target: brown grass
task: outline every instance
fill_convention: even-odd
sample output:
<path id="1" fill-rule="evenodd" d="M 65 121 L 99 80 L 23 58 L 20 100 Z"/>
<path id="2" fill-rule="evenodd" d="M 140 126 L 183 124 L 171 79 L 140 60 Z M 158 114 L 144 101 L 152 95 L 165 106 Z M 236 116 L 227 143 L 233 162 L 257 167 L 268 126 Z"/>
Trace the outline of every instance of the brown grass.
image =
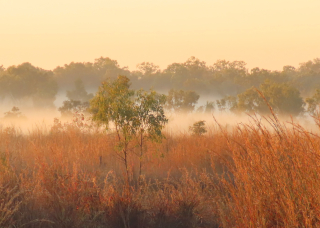
<path id="1" fill-rule="evenodd" d="M 169 228 L 224 227 L 320 227 L 320 139 L 318 135 L 310 133 L 297 124 L 285 125 L 274 118 L 266 118 L 270 126 L 263 124 L 256 116 L 252 116 L 252 124 L 240 124 L 231 130 L 214 125 L 206 135 L 197 137 L 186 134 L 174 135 L 167 133 L 161 144 L 148 143 L 143 160 L 143 178 L 138 181 L 138 159 L 132 146 L 130 154 L 130 187 L 125 184 L 123 162 L 116 156 L 115 144 L 116 140 L 112 134 L 97 132 L 91 133 L 80 131 L 78 127 L 57 128 L 52 131 L 36 129 L 27 134 L 23 134 L 13 127 L 0 129 L 0 227 L 122 227 L 126 228 L 163 227 Z"/>

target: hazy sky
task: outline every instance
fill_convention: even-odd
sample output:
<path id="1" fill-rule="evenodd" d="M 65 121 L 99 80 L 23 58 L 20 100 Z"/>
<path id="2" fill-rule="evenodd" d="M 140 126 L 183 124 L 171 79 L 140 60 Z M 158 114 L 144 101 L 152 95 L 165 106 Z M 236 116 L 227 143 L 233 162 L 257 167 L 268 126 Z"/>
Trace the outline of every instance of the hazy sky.
<path id="1" fill-rule="evenodd" d="M 131 70 L 135 69 L 136 64 L 146 61 L 152 62 L 164 68 L 169 64 L 175 62 L 183 62 L 191 56 L 195 56 L 211 65 L 218 59 L 235 60 L 242 60 L 247 62 L 249 68 L 258 67 L 279 70 L 285 65 L 291 65 L 296 66 L 300 63 L 320 56 L 320 0 L 27 0 L 0 0 L 0 64 L 6 67 L 24 62 L 30 62 L 35 65 L 47 69 L 51 69 L 72 61 L 79 62 L 93 61 L 100 56 L 109 57 L 118 61 L 121 66 L 128 66 Z"/>

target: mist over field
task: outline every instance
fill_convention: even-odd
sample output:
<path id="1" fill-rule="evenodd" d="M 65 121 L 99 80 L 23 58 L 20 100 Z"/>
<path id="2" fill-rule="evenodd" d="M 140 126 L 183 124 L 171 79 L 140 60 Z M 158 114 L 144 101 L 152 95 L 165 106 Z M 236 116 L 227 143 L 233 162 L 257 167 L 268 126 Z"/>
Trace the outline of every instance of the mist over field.
<path id="1" fill-rule="evenodd" d="M 72 119 L 72 113 L 86 110 L 90 105 L 90 101 L 97 91 L 102 82 L 106 80 L 115 80 L 119 74 L 129 78 L 132 90 L 142 89 L 147 91 L 151 89 L 167 96 L 166 112 L 169 118 L 169 127 L 185 132 L 192 123 L 201 120 L 205 120 L 208 126 L 213 125 L 212 114 L 223 124 L 233 125 L 241 122 L 246 123 L 249 118 L 247 114 L 257 113 L 262 115 L 271 113 L 267 105 L 267 101 L 275 113 L 290 121 L 290 115 L 309 128 L 313 127 L 311 116 L 316 114 L 318 110 L 317 106 L 320 102 L 320 60 L 316 59 L 301 63 L 299 69 L 292 66 L 284 66 L 282 71 L 275 71 L 257 68 L 249 70 L 244 61 L 235 61 L 219 60 L 213 64 L 209 64 L 195 57 L 191 57 L 182 63 L 172 63 L 162 70 L 154 63 L 144 62 L 137 65 L 137 70 L 131 71 L 125 67 L 121 67 L 116 60 L 104 57 L 100 57 L 91 62 L 73 62 L 57 67 L 52 71 L 39 68 L 30 63 L 26 63 L 6 68 L 2 67 L 0 73 L 0 116 L 3 125 L 15 124 L 16 119 L 4 118 L 13 107 L 17 107 L 25 119 L 18 120 L 20 127 L 24 129 L 40 125 L 50 127 L 53 123 L 54 118 L 61 118 L 64 112 L 69 112 L 69 119 Z M 71 105 L 70 101 L 77 101 L 81 103 Z M 266 100 L 261 97 L 257 90 L 261 91 Z M 64 102 L 70 102 L 69 106 L 64 106 Z"/>
<path id="2" fill-rule="evenodd" d="M 219 129 L 219 125 L 227 129 L 231 130 L 235 127 L 250 124 L 253 122 L 252 115 L 245 113 L 236 114 L 229 112 L 223 112 L 218 111 L 211 113 L 166 113 L 168 121 L 163 131 L 174 135 L 186 134 L 188 135 L 192 134 L 189 128 L 198 121 L 205 121 L 205 126 L 209 132 Z M 0 128 L 3 129 L 13 127 L 23 134 L 28 134 L 36 130 L 40 130 L 49 134 L 54 124 L 54 119 L 59 119 L 62 124 L 72 124 L 75 117 L 75 115 L 61 118 L 61 113 L 55 109 L 49 109 L 45 110 L 41 109 L 37 110 L 38 109 L 21 109 L 25 117 L 22 119 L 11 118 L 7 119 L 2 116 L 0 120 Z M 279 120 L 290 129 L 293 127 L 292 123 L 299 124 L 308 131 L 316 133 L 319 133 L 319 128 L 316 124 L 314 119 L 309 115 L 305 115 L 300 117 L 284 116 L 278 116 Z M 270 118 L 271 114 L 261 115 L 257 114 L 256 117 L 271 130 L 272 128 L 264 118 Z M 90 121 L 90 115 L 86 114 L 86 118 Z M 112 124 L 109 131 L 113 130 Z M 8 106 L 5 110 L 6 112 L 10 106 Z"/>
<path id="3" fill-rule="evenodd" d="M 248 0 L 120 0 L 114 1 L 90 0 L 7 0 L 0 3 L 0 228 L 257 228 L 280 228 L 320 227 L 320 0 L 270 0 L 266 1 Z"/>

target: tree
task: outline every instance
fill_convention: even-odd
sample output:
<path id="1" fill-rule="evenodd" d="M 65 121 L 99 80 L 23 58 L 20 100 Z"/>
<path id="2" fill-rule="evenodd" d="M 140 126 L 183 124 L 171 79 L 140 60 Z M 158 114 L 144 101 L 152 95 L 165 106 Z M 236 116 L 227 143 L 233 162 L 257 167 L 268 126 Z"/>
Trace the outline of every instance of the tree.
<path id="1" fill-rule="evenodd" d="M 160 70 L 159 71 L 159 66 L 156 65 L 152 63 L 148 62 L 144 62 L 142 63 L 141 63 L 137 65 L 137 69 L 145 76 L 154 74 L 159 72 Z"/>
<path id="2" fill-rule="evenodd" d="M 320 89 L 317 89 L 315 93 L 312 97 L 306 98 L 307 110 L 308 113 L 314 116 L 315 115 L 316 115 L 319 110 L 320 98 Z"/>
<path id="3" fill-rule="evenodd" d="M 45 70 L 35 67 L 29 63 L 24 63 L 17 66 L 13 66 L 9 67 L 6 71 L 1 74 L 0 79 L 0 88 L 2 97 L 8 97 L 17 102 L 21 102 L 23 100 L 30 99 L 33 101 L 33 105 L 37 107 L 51 107 L 55 105 L 53 103 L 58 89 L 57 84 L 53 77 L 53 72 Z"/>
<path id="4" fill-rule="evenodd" d="M 91 101 L 91 111 L 93 114 L 93 120 L 98 122 L 100 124 L 104 124 L 107 129 L 109 128 L 109 123 L 111 122 L 114 124 L 118 142 L 117 146 L 119 151 L 118 155 L 125 165 L 127 183 L 129 183 L 129 172 L 128 161 L 129 143 L 134 133 L 133 121 L 135 116 L 135 113 L 133 109 L 133 99 L 134 91 L 129 89 L 130 85 L 128 77 L 123 76 L 119 76 L 117 80 L 111 81 L 107 81 L 103 82 L 98 91 L 96 95 Z"/>
<path id="5" fill-rule="evenodd" d="M 94 98 L 91 101 L 91 111 L 93 114 L 93 120 L 104 125 L 108 129 L 110 123 L 114 124 L 116 136 L 118 141 L 117 146 L 119 156 L 124 163 L 126 171 L 126 180 L 129 184 L 129 175 L 128 158 L 130 149 L 128 144 L 132 143 L 134 138 L 139 138 L 140 154 L 140 158 L 143 153 L 144 139 L 159 140 L 162 136 L 161 131 L 167 121 L 163 109 L 163 105 L 165 101 L 165 96 L 157 94 L 153 91 L 148 92 L 130 90 L 130 80 L 125 76 L 119 76 L 116 80 L 112 81 L 110 80 L 103 82 Z"/>
<path id="6" fill-rule="evenodd" d="M 237 98 L 234 96 L 228 96 L 224 98 L 216 101 L 217 106 L 219 110 L 219 111 L 223 112 L 222 111 L 228 110 L 227 109 L 231 111 L 235 111 L 237 108 Z"/>
<path id="7" fill-rule="evenodd" d="M 218 60 L 217 62 L 213 64 L 212 68 L 213 76 L 214 79 L 213 82 L 219 85 L 219 89 L 221 94 L 230 94 L 234 95 L 238 93 L 242 90 L 244 85 L 246 81 L 245 78 L 247 75 L 246 63 L 242 61 L 234 61 L 232 62 L 224 60 Z"/>
<path id="8" fill-rule="evenodd" d="M 130 72 L 125 67 L 121 68 L 116 60 L 113 60 L 107 57 L 101 57 L 96 59 L 92 62 L 72 62 L 61 67 L 60 66 L 56 67 L 53 71 L 54 72 L 54 76 L 59 84 L 59 88 L 65 90 L 69 89 L 73 86 L 74 80 L 81 79 L 87 88 L 94 88 L 94 89 L 98 88 L 100 84 L 104 79 L 109 78 L 115 79 L 119 74 L 129 74 Z"/>
<path id="9" fill-rule="evenodd" d="M 70 63 L 65 65 L 61 67 L 59 66 L 57 67 L 53 70 L 54 76 L 57 81 L 60 90 L 64 90 L 71 89 L 73 85 L 73 84 L 76 80 L 81 79 L 86 86 L 91 87 L 98 88 L 99 85 L 102 80 L 102 75 L 103 77 L 104 73 L 101 73 L 97 70 L 94 68 L 93 63 L 87 62 L 72 62 Z"/>
<path id="10" fill-rule="evenodd" d="M 206 113 L 210 113 L 214 111 L 213 110 L 215 109 L 215 103 L 212 101 L 208 102 L 210 101 L 207 101 L 205 107 L 205 111 Z"/>
<path id="11" fill-rule="evenodd" d="M 173 88 L 182 88 L 182 86 L 185 80 L 187 79 L 188 75 L 188 69 L 181 63 L 173 63 L 169 65 L 168 66 L 164 71 L 164 73 L 168 75 L 170 79 L 170 82 Z"/>
<path id="12" fill-rule="evenodd" d="M 284 83 L 279 84 L 266 80 L 259 88 L 268 103 L 273 109 L 277 114 L 283 114 L 298 115 L 304 111 L 304 106 L 305 104 L 301 96 L 299 91 L 295 88 Z M 266 113 L 269 109 L 265 101 L 258 93 L 255 88 L 251 88 L 242 93 L 238 95 L 238 110 L 252 112 Z"/>
<path id="13" fill-rule="evenodd" d="M 136 79 L 138 83 L 135 84 L 139 84 L 135 86 L 137 87 L 140 88 L 148 88 L 148 89 L 154 86 L 160 86 L 158 85 L 162 83 L 157 83 L 158 76 L 159 76 L 161 72 L 158 66 L 152 63 L 148 62 L 142 62 L 135 67 L 137 67 L 137 71 L 133 71 L 131 75 L 132 77 Z"/>
<path id="14" fill-rule="evenodd" d="M 196 110 L 197 113 L 203 113 L 203 112 L 207 113 L 211 113 L 213 112 L 215 107 L 215 104 L 216 103 L 207 101 L 205 105 L 199 106 Z"/>
<path id="15" fill-rule="evenodd" d="M 7 119 L 13 119 L 18 120 L 18 119 L 22 120 L 26 120 L 26 118 L 22 113 L 18 107 L 14 106 L 13 106 L 11 110 L 12 111 L 5 112 L 4 114 L 4 118 Z"/>
<path id="16" fill-rule="evenodd" d="M 193 124 L 194 125 L 189 127 L 189 131 L 191 131 L 193 135 L 198 136 L 200 136 L 206 133 L 207 131 L 205 126 L 205 122 L 203 119 L 202 121 L 198 121 Z"/>
<path id="17" fill-rule="evenodd" d="M 63 102 L 63 106 L 57 109 L 61 112 L 61 116 L 64 117 L 70 117 L 74 115 L 75 113 L 80 112 L 86 112 L 89 107 L 89 102 L 82 102 L 78 100 L 67 100 Z"/>
<path id="18" fill-rule="evenodd" d="M 178 90 L 171 89 L 169 92 L 167 99 L 167 107 L 169 110 L 171 109 L 177 112 L 191 112 L 194 110 L 195 106 L 197 103 L 200 96 L 195 92 L 194 91 L 190 91 Z"/>
<path id="19" fill-rule="evenodd" d="M 139 178 L 142 173 L 142 160 L 144 152 L 144 148 L 145 142 L 149 140 L 151 141 L 160 142 L 163 137 L 162 132 L 163 127 L 168 121 L 164 113 L 164 107 L 166 100 L 166 96 L 162 94 L 159 94 L 154 91 L 146 92 L 142 90 L 138 90 L 136 94 L 135 107 L 135 114 L 136 112 L 135 121 L 136 121 L 135 126 L 137 130 L 137 139 L 140 150 L 139 159 Z"/>
<path id="20" fill-rule="evenodd" d="M 311 96 L 309 95 L 314 92 L 316 88 L 320 87 L 320 58 L 317 58 L 312 61 L 304 62 L 306 63 L 301 63 L 300 66 L 297 70 L 297 75 L 295 79 L 293 80 L 293 84 L 305 95 Z"/>
<path id="21" fill-rule="evenodd" d="M 238 95 L 238 102 L 237 106 L 235 110 L 240 111 L 250 112 L 267 113 L 269 110 L 267 103 L 264 100 L 259 94 L 253 86 L 252 88 L 248 89 L 244 92 Z M 263 93 L 266 91 L 260 91 Z"/>
<path id="22" fill-rule="evenodd" d="M 252 86 L 259 87 L 259 85 L 263 83 L 266 79 L 270 79 L 272 76 L 272 71 L 264 69 L 260 69 L 259 67 L 256 67 L 252 69 L 251 70 L 250 74 L 249 74 L 244 78 L 247 88 L 251 88 Z"/>
<path id="23" fill-rule="evenodd" d="M 183 88 L 196 91 L 206 92 L 210 91 L 209 85 L 211 84 L 207 81 L 210 77 L 211 73 L 209 69 L 204 61 L 201 61 L 193 56 L 186 60 L 186 62 L 182 63 L 174 63 L 169 65 L 163 72 L 162 77 L 165 76 L 169 79 L 173 88 L 177 89 L 181 89 Z"/>
<path id="24" fill-rule="evenodd" d="M 93 94 L 92 93 L 88 94 L 81 79 L 77 79 L 75 82 L 75 88 L 73 90 L 67 91 L 67 97 L 71 100 L 79 101 L 83 103 L 84 102 L 89 102 L 89 100 L 93 98 Z"/>
<path id="25" fill-rule="evenodd" d="M 102 76 L 101 79 L 111 78 L 112 79 L 116 79 L 118 75 L 122 74 L 120 75 L 128 74 L 130 73 L 127 68 L 128 67 L 123 67 L 121 68 L 117 61 L 118 60 L 113 60 L 107 57 L 101 57 L 94 60 L 93 66 L 98 73 L 98 74 Z"/>

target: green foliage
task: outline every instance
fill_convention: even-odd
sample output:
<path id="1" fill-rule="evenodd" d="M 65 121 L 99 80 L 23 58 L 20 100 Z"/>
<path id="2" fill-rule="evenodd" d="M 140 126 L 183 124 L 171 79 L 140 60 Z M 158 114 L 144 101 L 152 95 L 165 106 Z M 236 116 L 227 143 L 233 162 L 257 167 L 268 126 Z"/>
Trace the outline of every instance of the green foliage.
<path id="1" fill-rule="evenodd" d="M 70 64 L 66 64 L 62 67 L 57 67 L 53 70 L 54 76 L 57 81 L 59 85 L 59 89 L 63 90 L 71 88 L 76 80 L 81 79 L 84 83 L 86 86 L 90 87 L 94 86 L 98 87 L 102 77 L 99 74 L 93 65 L 93 63 L 77 63 L 71 62 Z"/>
<path id="2" fill-rule="evenodd" d="M 61 116 L 64 117 L 70 117 L 74 115 L 75 113 L 86 112 L 90 105 L 89 106 L 89 102 L 82 102 L 78 100 L 67 100 L 63 102 L 63 106 L 57 109 L 61 112 Z"/>
<path id="3" fill-rule="evenodd" d="M 319 110 L 320 98 L 320 89 L 317 89 L 315 93 L 312 97 L 306 98 L 307 110 L 308 113 L 312 115 L 316 115 Z"/>
<path id="4" fill-rule="evenodd" d="M 99 122 L 97 123 L 103 124 L 108 128 L 110 122 L 114 123 L 117 131 L 121 131 L 125 135 L 133 132 L 132 121 L 134 119 L 135 115 L 133 108 L 134 103 L 133 101 L 134 91 L 129 89 L 130 85 L 128 77 L 123 76 L 119 76 L 116 80 L 112 81 L 110 80 L 103 82 L 94 98 L 90 101 L 91 107 L 91 111 L 93 114 L 93 120 Z"/>
<path id="5" fill-rule="evenodd" d="M 200 136 L 206 133 L 207 131 L 205 126 L 205 122 L 203 119 L 202 121 L 198 121 L 193 124 L 194 125 L 189 127 L 189 131 L 192 132 L 193 135 Z"/>
<path id="6" fill-rule="evenodd" d="M 276 113 L 281 114 L 299 115 L 299 114 L 303 113 L 305 104 L 301 96 L 299 91 L 295 88 L 286 84 L 280 84 L 272 82 L 268 80 L 261 84 L 259 89 L 263 94 L 266 100 Z M 266 103 L 262 97 L 258 93 L 255 88 L 251 88 L 242 93 L 238 95 L 238 103 L 237 108 L 242 111 L 253 112 L 265 113 L 268 111 L 268 107 Z"/>
<path id="7" fill-rule="evenodd" d="M 13 66 L 9 67 L 6 71 L 1 74 L 0 79 L 0 89 L 2 98 L 8 97 L 16 101 L 20 102 L 24 99 L 32 99 L 34 106 L 39 107 L 52 107 L 58 89 L 57 84 L 54 79 L 51 71 L 47 71 L 33 66 L 29 63 L 24 63 L 17 66 Z"/>
<path id="8" fill-rule="evenodd" d="M 102 79 L 107 78 L 109 78 L 116 79 L 119 74 L 123 74 L 127 72 L 127 68 L 125 67 L 121 68 L 116 60 L 113 60 L 107 57 L 102 57 L 95 59 L 93 66 L 95 69 L 99 74 L 100 75 L 102 75 Z"/>
<path id="9" fill-rule="evenodd" d="M 200 82 L 210 73 L 209 68 L 207 67 L 205 62 L 201 61 L 193 56 L 183 63 L 175 63 L 171 64 L 165 69 L 163 73 L 170 76 L 170 81 L 173 89 L 174 88 L 181 88 L 185 87 L 191 89 L 197 89 L 198 85 L 192 84 L 191 82 L 194 78 L 196 82 Z"/>
<path id="10" fill-rule="evenodd" d="M 98 88 L 102 81 L 106 79 L 106 78 L 110 78 L 114 79 L 120 74 L 130 74 L 126 67 L 121 68 L 116 60 L 113 60 L 107 57 L 101 57 L 96 59 L 92 62 L 71 62 L 70 64 L 66 64 L 62 67 L 57 67 L 53 70 L 54 76 L 59 84 L 59 88 L 65 90 L 71 88 L 75 80 L 81 79 L 87 88 Z"/>
<path id="11" fill-rule="evenodd" d="M 135 128 L 137 128 L 140 135 L 142 134 L 142 137 L 146 137 L 154 141 L 159 141 L 163 136 L 161 132 L 163 128 L 165 123 L 168 121 L 165 115 L 163 107 L 166 101 L 166 96 L 162 94 L 159 94 L 154 91 L 146 92 L 142 90 L 136 91 L 135 105 L 134 110 L 135 108 Z"/>
<path id="12" fill-rule="evenodd" d="M 141 88 L 141 87 L 149 89 L 150 88 L 156 85 L 158 88 L 158 82 L 161 83 L 163 83 L 163 81 L 159 78 L 160 71 L 159 66 L 149 62 L 142 62 L 135 67 L 137 67 L 137 71 L 133 71 L 130 78 L 135 79 L 136 83 L 136 88 Z M 157 81 L 157 79 L 159 79 L 161 80 Z"/>
<path id="13" fill-rule="evenodd" d="M 240 110 L 257 110 L 264 113 L 267 109 L 255 95 L 254 91 L 247 91 L 254 87 L 259 88 L 266 81 L 271 81 L 278 84 L 286 84 L 287 86 L 297 88 L 304 97 L 310 97 L 320 85 L 320 60 L 319 58 L 303 63 L 297 68 L 290 66 L 284 66 L 281 71 L 275 71 L 264 69 L 254 68 L 249 71 L 246 67 L 246 63 L 242 61 L 235 61 L 219 60 L 210 65 L 193 56 L 183 62 L 170 64 L 166 69 L 162 70 L 156 64 L 149 62 L 138 63 L 136 71 L 129 71 L 127 67 L 121 67 L 118 62 L 107 57 L 101 57 L 96 59 L 92 62 L 72 62 L 63 66 L 55 68 L 52 72 L 33 66 L 29 63 L 24 63 L 17 66 L 11 66 L 6 69 L 0 65 L 0 100 L 8 99 L 15 102 L 14 104 L 18 105 L 30 103 L 37 107 L 52 107 L 58 90 L 58 84 L 60 92 L 68 90 L 69 98 L 73 100 L 88 101 L 91 97 L 83 88 L 97 89 L 101 82 L 107 78 L 116 79 L 118 75 L 125 75 L 129 78 L 133 88 L 137 90 L 142 88 L 146 90 L 153 88 L 159 91 L 168 91 L 173 88 L 176 91 L 193 91 L 197 94 L 215 95 L 230 97 L 226 100 L 221 99 L 217 104 L 217 108 L 221 110 L 228 109 L 235 111 L 239 110 L 234 104 L 234 96 L 237 103 L 239 99 L 237 96 L 241 94 L 244 103 L 240 105 Z M 182 111 L 187 105 L 183 105 L 179 100 L 171 102 L 175 108 L 169 108 L 176 111 Z M 185 111 L 190 112 L 196 103 L 185 109 Z M 197 111 L 203 111 L 206 107 L 202 107 Z M 274 104 L 275 110 L 279 104 Z M 76 88 L 74 88 L 74 83 L 76 79 Z M 299 106 L 301 102 L 296 100 Z M 293 104 L 287 105 L 293 107 Z M 291 109 L 287 107 L 283 109 Z M 278 112 L 282 112 L 279 108 Z"/>
<path id="14" fill-rule="evenodd" d="M 233 96 L 228 96 L 224 98 L 216 101 L 217 106 L 219 110 L 220 111 L 227 111 L 225 110 L 236 111 L 237 109 L 237 98 Z"/>
<path id="15" fill-rule="evenodd" d="M 213 64 L 213 69 L 215 73 L 216 77 L 217 77 L 221 80 L 227 79 L 233 81 L 237 79 L 237 78 L 241 78 L 245 77 L 247 69 L 246 71 L 246 67 L 245 69 L 246 63 L 242 61 L 234 61 L 232 62 L 224 60 L 218 60 L 217 62 Z"/>
<path id="16" fill-rule="evenodd" d="M 218 60 L 217 62 L 213 64 L 212 71 L 212 75 L 210 81 L 213 86 L 214 84 L 220 94 L 236 94 L 243 90 L 243 88 L 245 85 L 245 80 L 244 80 L 247 75 L 247 70 L 245 67 L 246 63 L 242 61 L 234 61 L 232 62 L 224 60 Z"/>
<path id="17" fill-rule="evenodd" d="M 85 89 L 83 82 L 81 79 L 77 79 L 75 82 L 75 88 L 73 90 L 69 91 L 67 91 L 67 98 L 68 96 L 69 100 L 73 100 L 83 102 L 89 102 L 89 100 L 93 98 L 93 94 L 88 94 L 86 90 Z"/>
<path id="18" fill-rule="evenodd" d="M 134 109 L 135 111 L 134 128 L 136 129 L 135 135 L 140 150 L 139 157 L 139 180 L 142 173 L 142 162 L 145 146 L 145 141 L 161 142 L 161 140 L 164 136 L 162 134 L 162 130 L 164 126 L 168 121 L 165 115 L 163 106 L 165 105 L 166 101 L 166 96 L 162 94 L 159 94 L 154 91 L 146 92 L 142 90 L 138 90 L 136 94 L 135 105 Z"/>
<path id="19" fill-rule="evenodd" d="M 190 112 L 194 111 L 195 106 L 197 103 L 200 96 L 195 92 L 194 91 L 190 91 L 178 90 L 171 89 L 167 98 L 167 107 L 169 110 L 173 110 L 177 112 Z"/>
<path id="20" fill-rule="evenodd" d="M 103 82 L 103 83 L 96 95 L 91 101 L 91 111 L 93 114 L 93 120 L 108 127 L 110 122 L 114 125 L 118 140 L 117 148 L 119 152 L 119 156 L 124 162 L 127 174 L 127 181 L 129 181 L 128 159 L 129 145 L 136 137 L 140 150 L 140 159 L 143 154 L 143 148 L 145 140 L 159 141 L 163 137 L 161 131 L 167 121 L 164 113 L 163 106 L 165 103 L 166 97 L 153 91 L 147 92 L 140 90 L 136 92 L 129 89 L 130 85 L 128 77 L 123 76 L 119 76 L 116 80 L 112 81 L 110 80 Z"/>
<path id="21" fill-rule="evenodd" d="M 116 135 L 117 133 L 118 143 L 116 147 L 119 152 L 120 159 L 124 162 L 126 170 L 127 176 L 127 181 L 129 181 L 128 158 L 128 145 L 131 139 L 134 132 L 134 129 L 132 125 L 134 116 L 133 108 L 133 102 L 132 98 L 134 94 L 134 91 L 129 89 L 130 86 L 128 77 L 123 76 L 119 76 L 116 80 L 112 81 L 110 80 L 103 82 L 94 98 L 91 101 L 90 105 L 90 109 L 93 115 L 93 120 L 109 129 L 109 124 L 110 122 L 114 124 Z"/>
<path id="22" fill-rule="evenodd" d="M 319 88 L 320 84 L 320 58 L 316 58 L 316 59 L 308 61 L 304 63 L 301 63 L 299 68 L 297 70 L 297 75 L 293 81 L 293 85 L 295 85 L 301 92 L 302 93 L 306 95 L 310 95 L 311 92 L 315 91 L 316 88 Z"/>
<path id="23" fill-rule="evenodd" d="M 160 71 L 158 66 L 152 63 L 148 62 L 145 62 L 141 63 L 137 65 L 137 69 L 140 71 L 143 76 L 148 76 L 156 73 Z"/>
<path id="24" fill-rule="evenodd" d="M 254 112 L 265 113 L 269 111 L 268 107 L 266 103 L 263 99 L 258 93 L 254 87 L 253 87 L 238 95 L 238 100 L 237 109 L 234 110 L 237 110 L 249 112 Z"/>

